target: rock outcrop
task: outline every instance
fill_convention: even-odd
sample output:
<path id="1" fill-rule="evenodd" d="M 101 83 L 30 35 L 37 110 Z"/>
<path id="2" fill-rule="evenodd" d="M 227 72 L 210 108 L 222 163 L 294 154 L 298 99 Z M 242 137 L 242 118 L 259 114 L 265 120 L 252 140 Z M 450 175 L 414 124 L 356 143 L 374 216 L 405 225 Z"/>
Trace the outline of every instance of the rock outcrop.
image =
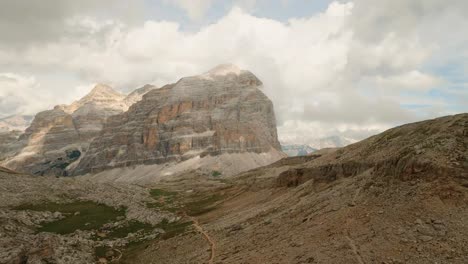
<path id="1" fill-rule="evenodd" d="M 14 144 L 22 146 L 16 155 L 6 160 L 3 164 L 9 168 L 20 171 L 40 175 L 67 175 L 73 163 L 79 159 L 87 149 L 92 139 L 98 135 L 108 117 L 124 112 L 129 108 L 130 104 L 138 100 L 149 87 L 136 91 L 128 96 L 118 93 L 108 86 L 98 83 L 88 95 L 70 105 L 60 105 L 51 110 L 44 111 L 37 114 L 31 124 L 19 138 L 19 140 Z"/>
<path id="2" fill-rule="evenodd" d="M 136 103 L 126 112 L 109 118 L 99 136 L 94 139 L 85 155 L 79 162 L 75 174 L 100 171 L 111 168 L 142 164 L 157 164 L 172 161 L 181 161 L 200 156 L 250 152 L 251 153 L 280 152 L 280 145 L 277 138 L 276 123 L 272 102 L 261 92 L 262 83 L 256 76 L 233 65 L 221 65 L 202 75 L 183 78 L 177 82 L 151 91 L 144 95 L 142 100 Z"/>
<path id="3" fill-rule="evenodd" d="M 273 186 L 297 186 L 309 181 L 316 182 L 332 182 L 338 179 L 353 177 L 366 172 L 371 173 L 373 180 L 397 181 L 407 181 L 422 180 L 429 181 L 449 179 L 468 187 L 468 114 L 459 114 L 425 121 L 408 124 L 390 129 L 382 133 L 343 148 L 327 151 L 319 151 L 311 154 L 310 159 L 300 164 L 291 164 L 283 167 L 284 171 L 278 174 L 278 166 L 272 165 L 264 168 L 265 174 L 270 174 L 270 169 L 275 171 L 278 175 Z M 288 159 L 282 161 L 287 163 Z"/>

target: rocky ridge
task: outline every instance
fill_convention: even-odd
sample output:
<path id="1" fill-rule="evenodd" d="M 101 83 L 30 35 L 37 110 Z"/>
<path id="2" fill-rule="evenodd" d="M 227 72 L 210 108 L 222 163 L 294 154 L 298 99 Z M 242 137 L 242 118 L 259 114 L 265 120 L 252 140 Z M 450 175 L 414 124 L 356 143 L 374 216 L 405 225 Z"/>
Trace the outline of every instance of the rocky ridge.
<path id="1" fill-rule="evenodd" d="M 74 174 L 93 173 L 113 168 L 144 164 L 158 164 L 170 162 L 178 162 L 208 155 L 220 155 L 224 153 L 280 153 L 280 147 L 277 137 L 276 124 L 272 102 L 261 92 L 262 82 L 254 75 L 233 65 L 221 65 L 202 75 L 183 78 L 177 82 L 151 91 L 144 95 L 142 100 L 136 103 L 126 112 L 109 118 L 100 135 L 93 140 L 86 155 L 81 159 Z M 276 160 L 282 155 L 271 155 L 270 163 Z"/>
<path id="2" fill-rule="evenodd" d="M 461 114 L 406 125 L 394 128 L 375 136 L 344 148 L 315 155 L 283 159 L 273 164 L 231 177 L 227 182 L 231 187 L 211 188 L 211 194 L 226 197 L 217 207 L 199 217 L 199 221 L 215 245 L 214 263 L 419 263 L 468 263 L 468 231 L 465 220 L 468 216 L 468 114 Z M 186 234 L 177 239 L 157 243 L 153 248 L 141 252 L 135 262 L 145 262 L 157 256 L 162 263 L 204 262 L 208 258 L 205 248 L 192 245 L 193 235 Z M 176 253 L 168 254 L 165 251 L 176 246 Z M 191 252 L 190 257 L 182 252 Z M 199 190 L 206 194 L 208 190 Z"/>
<path id="3" fill-rule="evenodd" d="M 31 124 L 14 144 L 21 147 L 11 151 L 15 154 L 3 162 L 4 166 L 20 171 L 40 175 L 67 175 L 69 170 L 74 167 L 73 163 L 83 155 L 92 139 L 98 135 L 102 128 L 105 121 L 111 116 L 126 111 L 130 105 L 139 99 L 150 87 L 138 90 L 126 96 L 115 91 L 109 86 L 98 84 L 93 88 L 91 92 L 81 99 L 69 105 L 58 105 L 53 109 L 38 113 Z"/>

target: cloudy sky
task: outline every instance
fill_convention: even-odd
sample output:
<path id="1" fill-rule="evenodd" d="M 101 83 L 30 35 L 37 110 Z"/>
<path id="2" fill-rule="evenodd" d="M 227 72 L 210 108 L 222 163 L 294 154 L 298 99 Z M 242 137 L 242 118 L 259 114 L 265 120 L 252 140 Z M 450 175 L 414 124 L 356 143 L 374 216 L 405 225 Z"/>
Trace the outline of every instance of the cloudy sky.
<path id="1" fill-rule="evenodd" d="M 147 83 L 159 85 L 177 81 L 181 77 L 202 73 L 218 64 L 230 62 L 250 70 L 265 83 L 264 91 L 274 102 L 281 141 L 304 143 L 323 136 L 337 135 L 359 139 L 399 124 L 445 115 L 468 111 L 468 1 L 464 0 L 352 0 L 348 1 L 304 0 L 137 0 L 130 1 L 117 0 L 1 0 L 0 8 L 0 117 L 16 114 L 32 114 L 61 103 L 69 103 L 87 93 L 94 83 L 106 83 L 125 93 Z"/>

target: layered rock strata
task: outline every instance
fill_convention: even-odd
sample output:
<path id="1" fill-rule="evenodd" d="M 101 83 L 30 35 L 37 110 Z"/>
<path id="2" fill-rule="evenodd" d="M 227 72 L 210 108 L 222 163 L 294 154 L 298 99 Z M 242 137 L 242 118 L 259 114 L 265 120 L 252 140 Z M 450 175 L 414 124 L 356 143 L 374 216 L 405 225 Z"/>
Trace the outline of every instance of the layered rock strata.
<path id="1" fill-rule="evenodd" d="M 68 175 L 68 171 L 75 167 L 75 163 L 86 151 L 92 139 L 98 135 L 108 117 L 126 111 L 132 103 L 137 102 L 149 87 L 139 89 L 127 96 L 116 92 L 109 86 L 97 84 L 91 92 L 81 99 L 69 105 L 60 105 L 51 110 L 44 111 L 37 114 L 31 124 L 15 143 L 10 143 L 11 146 L 21 146 L 21 148 L 3 163 L 6 167 L 23 172 L 39 175 Z"/>
<path id="2" fill-rule="evenodd" d="M 142 164 L 156 164 L 165 162 L 186 160 L 197 156 L 216 155 L 224 153 L 242 153 L 246 152 L 263 153 L 272 151 L 279 152 L 281 148 L 277 138 L 276 122 L 272 103 L 261 90 L 262 83 L 256 76 L 233 65 L 221 65 L 202 75 L 183 78 L 177 82 L 149 92 L 126 112 L 109 118 L 100 135 L 93 140 L 86 155 L 79 161 L 75 174 L 100 171 L 111 168 Z"/>

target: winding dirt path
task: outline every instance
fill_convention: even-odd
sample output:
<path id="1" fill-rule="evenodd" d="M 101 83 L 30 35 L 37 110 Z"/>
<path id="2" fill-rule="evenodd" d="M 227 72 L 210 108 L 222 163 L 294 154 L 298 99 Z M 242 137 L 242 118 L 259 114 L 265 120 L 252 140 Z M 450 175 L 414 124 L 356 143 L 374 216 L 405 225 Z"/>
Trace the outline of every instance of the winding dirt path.
<path id="1" fill-rule="evenodd" d="M 199 223 L 199 221 L 194 217 L 188 216 L 186 213 L 185 216 L 189 218 L 193 223 L 198 232 L 202 234 L 210 245 L 211 251 L 210 258 L 208 262 L 209 264 L 213 264 L 214 263 L 215 253 L 216 244 L 215 242 L 203 228 Z"/>

